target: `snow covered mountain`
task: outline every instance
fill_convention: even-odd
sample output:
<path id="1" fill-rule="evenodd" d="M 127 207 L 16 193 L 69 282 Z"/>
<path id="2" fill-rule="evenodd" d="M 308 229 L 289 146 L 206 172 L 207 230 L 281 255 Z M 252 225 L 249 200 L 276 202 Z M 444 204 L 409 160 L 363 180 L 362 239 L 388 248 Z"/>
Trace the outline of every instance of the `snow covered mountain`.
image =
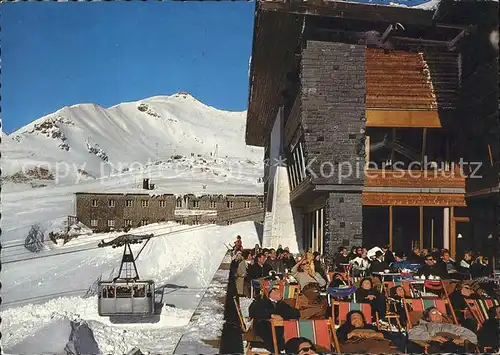
<path id="1" fill-rule="evenodd" d="M 177 163 L 191 157 L 208 159 L 221 158 L 240 158 L 257 163 L 263 159 L 263 149 L 245 146 L 244 136 L 245 124 L 245 112 L 232 112 L 222 111 L 206 105 L 186 93 L 179 93 L 171 96 L 157 96 L 134 102 L 122 103 L 107 109 L 95 104 L 80 104 L 62 108 L 56 112 L 36 120 L 2 139 L 2 170 L 7 182 L 25 183 L 34 180 L 58 181 L 57 183 L 74 183 L 76 177 L 84 180 L 90 178 L 100 178 L 111 173 L 116 174 L 148 164 Z"/>

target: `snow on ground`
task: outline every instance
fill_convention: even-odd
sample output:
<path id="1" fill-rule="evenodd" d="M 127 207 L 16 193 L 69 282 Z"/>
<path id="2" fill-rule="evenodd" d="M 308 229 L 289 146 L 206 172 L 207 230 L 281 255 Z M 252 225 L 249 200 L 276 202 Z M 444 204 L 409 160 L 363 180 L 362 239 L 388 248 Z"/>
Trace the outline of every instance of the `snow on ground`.
<path id="1" fill-rule="evenodd" d="M 80 318 L 90 326 L 102 352 L 108 354 L 123 354 L 135 347 L 156 353 L 171 353 L 216 271 L 226 251 L 226 247 L 239 233 L 247 246 L 258 242 L 255 224 L 251 222 L 224 227 L 207 225 L 193 227 L 167 223 L 153 224 L 131 230 L 135 234 L 154 233 L 155 237 L 146 245 L 137 262 L 141 278 L 155 280 L 157 289 L 162 288 L 164 307 L 157 323 L 115 324 L 97 314 L 97 297 L 87 294 L 99 278 L 110 279 L 117 274 L 123 249 L 97 248 L 101 240 L 111 240 L 122 233 L 93 234 L 88 232 L 62 245 L 45 240 L 46 248 L 37 254 L 24 249 L 24 241 L 31 227 L 38 224 L 45 233 L 64 229 L 68 215 L 75 215 L 75 192 L 86 192 L 205 194 L 262 194 L 263 149 L 244 145 L 245 113 L 221 111 L 205 105 L 189 95 L 178 94 L 170 96 L 161 96 L 118 105 L 107 109 L 91 104 L 73 105 L 41 118 L 9 135 L 2 135 L 2 299 L 2 350 L 17 353 L 60 353 L 66 344 L 72 318 Z M 153 191 L 141 190 L 143 178 L 149 178 L 156 187 Z M 133 245 L 136 253 L 142 245 Z M 54 332 L 60 334 L 56 337 L 48 335 Z"/>
<path id="2" fill-rule="evenodd" d="M 86 251 L 75 251 L 62 255 L 48 256 L 52 253 L 59 253 L 59 249 L 46 252 L 44 257 L 22 262 L 6 264 L 2 271 L 2 296 L 6 303 L 18 300 L 11 308 L 3 309 L 1 316 L 3 328 L 2 339 L 4 352 L 31 354 L 40 353 L 38 349 L 64 347 L 64 344 L 54 344 L 55 339 L 45 336 L 52 329 L 60 329 L 64 321 L 78 317 L 87 322 L 92 330 L 102 352 L 108 354 L 123 354 L 135 347 L 155 353 L 172 353 L 187 325 L 205 290 L 209 285 L 227 250 L 224 244 L 230 244 L 239 233 L 245 245 L 254 245 L 258 240 L 254 222 L 243 222 L 234 225 L 221 227 L 212 225 L 191 227 L 181 226 L 174 227 L 170 224 L 142 227 L 144 233 L 150 228 L 157 237 L 151 239 L 138 259 L 137 264 L 141 278 L 155 280 L 157 288 L 166 284 L 174 284 L 165 289 L 163 302 L 177 307 L 164 306 L 159 322 L 150 324 L 113 324 L 106 318 L 100 317 L 97 312 L 97 296 L 83 298 L 86 289 L 102 274 L 105 280 L 113 271 L 117 272 L 123 249 L 104 248 L 84 249 L 95 245 L 95 238 L 88 238 L 88 243 L 78 240 L 78 247 Z M 22 299 L 34 296 L 43 300 L 46 294 L 50 300 L 40 303 L 33 303 L 31 299 L 25 300 L 28 304 L 20 306 Z M 50 295 L 56 292 L 66 292 L 73 295 L 56 298 Z M 142 245 L 133 245 L 134 252 Z M 188 287 L 178 289 L 174 285 Z M 71 248 L 71 240 L 66 247 Z"/>

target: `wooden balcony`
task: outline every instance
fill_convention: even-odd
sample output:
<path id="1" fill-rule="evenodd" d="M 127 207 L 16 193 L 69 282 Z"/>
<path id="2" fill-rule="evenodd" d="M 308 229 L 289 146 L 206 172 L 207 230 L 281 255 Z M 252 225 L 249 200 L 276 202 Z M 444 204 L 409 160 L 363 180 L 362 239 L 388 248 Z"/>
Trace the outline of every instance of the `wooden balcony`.
<path id="1" fill-rule="evenodd" d="M 367 169 L 365 172 L 365 187 L 381 187 L 404 188 L 438 188 L 461 189 L 465 189 L 465 178 L 464 174 L 461 174 L 459 169 L 455 169 L 451 171 L 437 170 L 383 170 Z"/>

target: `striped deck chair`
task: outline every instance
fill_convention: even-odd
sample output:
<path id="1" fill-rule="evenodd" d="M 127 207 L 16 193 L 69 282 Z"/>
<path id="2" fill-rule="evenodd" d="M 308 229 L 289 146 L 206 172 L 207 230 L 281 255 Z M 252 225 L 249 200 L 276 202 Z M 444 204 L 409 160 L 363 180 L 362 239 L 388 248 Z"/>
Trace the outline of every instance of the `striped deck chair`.
<path id="1" fill-rule="evenodd" d="M 332 301 L 332 314 L 333 324 L 334 328 L 337 328 L 346 321 L 346 317 L 349 312 L 354 310 L 361 311 L 365 318 L 367 324 L 373 324 L 372 313 L 372 309 L 370 304 L 366 303 L 357 303 L 337 301 Z"/>
<path id="2" fill-rule="evenodd" d="M 482 325 L 489 317 L 488 313 L 490 308 L 496 307 L 496 306 L 500 305 L 500 301 L 493 299 L 465 299 L 465 303 L 467 304 L 468 309 L 474 318 L 477 322 L 479 329 Z"/>
<path id="3" fill-rule="evenodd" d="M 292 285 L 288 284 L 283 280 L 262 280 L 261 283 L 262 294 L 267 297 L 270 287 L 276 285 L 278 286 L 283 296 L 283 300 L 290 299 L 295 299 L 295 303 L 291 306 L 297 307 L 300 294 L 300 290 L 299 285 Z"/>
<path id="4" fill-rule="evenodd" d="M 333 279 L 333 275 L 336 274 L 337 274 L 341 275 L 343 279 L 347 284 L 348 285 L 352 285 L 351 280 L 350 280 L 348 271 L 340 272 L 329 271 L 328 274 L 328 283 L 331 283 Z"/>
<path id="5" fill-rule="evenodd" d="M 331 319 L 322 319 L 318 320 L 288 320 L 284 321 L 272 320 L 272 334 L 275 354 L 279 354 L 279 351 L 277 341 L 276 327 L 284 327 L 284 339 L 285 343 L 289 340 L 296 337 L 304 337 L 308 339 L 316 345 L 318 351 L 326 351 L 326 353 L 331 353 L 333 349 L 339 352 L 340 346 L 334 330 L 333 329 Z"/>
<path id="6" fill-rule="evenodd" d="M 407 329 L 412 328 L 422 317 L 425 310 L 431 307 L 435 307 L 444 315 L 454 324 L 458 325 L 458 322 L 450 302 L 448 300 L 440 299 L 432 298 L 434 299 L 403 299 L 403 303 L 406 315 L 408 320 L 407 323 Z M 417 313 L 418 317 L 410 316 Z"/>
<path id="7" fill-rule="evenodd" d="M 390 297 L 389 290 L 394 287 L 397 286 L 402 286 L 404 290 L 406 295 L 410 298 L 414 298 L 414 293 L 411 284 L 410 280 L 395 280 L 393 281 L 384 281 L 383 284 L 383 291 L 386 297 Z"/>
<path id="8" fill-rule="evenodd" d="M 270 280 L 260 279 L 259 282 L 259 289 L 261 290 L 261 294 L 265 296 L 267 296 L 270 287 L 275 285 L 279 285 L 284 283 L 284 281 L 280 280 Z"/>
<path id="9" fill-rule="evenodd" d="M 246 354 L 250 355 L 251 354 L 269 354 L 269 352 L 263 352 L 252 350 L 254 348 L 264 348 L 264 343 L 262 339 L 254 333 L 252 327 L 247 325 L 246 323 L 238 301 L 236 297 L 233 297 L 234 303 L 237 311 L 240 324 L 243 336 L 242 341 L 246 342 Z"/>

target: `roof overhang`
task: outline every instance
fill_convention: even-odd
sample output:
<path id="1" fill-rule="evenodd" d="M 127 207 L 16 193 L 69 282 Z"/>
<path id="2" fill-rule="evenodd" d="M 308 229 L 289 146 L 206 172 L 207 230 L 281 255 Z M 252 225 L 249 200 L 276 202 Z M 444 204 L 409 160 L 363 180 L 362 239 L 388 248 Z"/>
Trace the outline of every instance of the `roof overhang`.
<path id="1" fill-rule="evenodd" d="M 306 21 L 316 21 L 325 19 L 339 25 L 341 31 L 365 31 L 368 28 L 379 29 L 383 32 L 389 26 L 399 22 L 415 29 L 407 38 L 399 39 L 407 46 L 419 46 L 427 40 L 421 38 L 422 31 L 434 34 L 436 39 L 428 38 L 426 44 L 435 45 L 441 42 L 444 46 L 463 31 L 481 19 L 474 16 L 471 21 L 460 9 L 460 5 L 452 7 L 453 0 L 445 0 L 436 11 L 402 7 L 374 5 L 340 1 L 322 0 L 307 1 L 299 0 L 257 0 L 256 5 L 250 73 L 246 134 L 246 144 L 256 146 L 265 146 L 274 119 L 282 102 L 282 90 L 287 72 L 291 70 L 299 53 L 300 44 L 304 36 L 303 31 Z M 349 24 L 349 29 L 345 30 L 346 24 Z M 489 5 L 492 1 L 483 1 Z M 450 28 L 454 31 L 450 37 Z"/>

